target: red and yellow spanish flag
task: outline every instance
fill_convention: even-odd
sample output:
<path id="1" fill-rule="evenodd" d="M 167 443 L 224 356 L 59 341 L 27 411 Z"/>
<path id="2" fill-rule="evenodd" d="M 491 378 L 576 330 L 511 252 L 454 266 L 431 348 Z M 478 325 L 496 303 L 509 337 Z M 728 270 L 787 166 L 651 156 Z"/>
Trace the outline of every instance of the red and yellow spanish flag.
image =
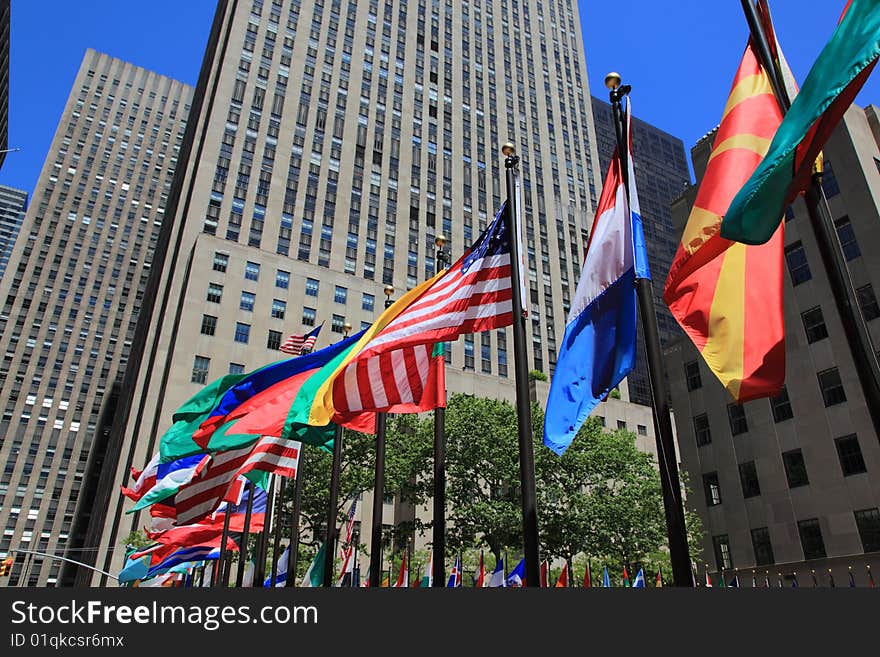
<path id="1" fill-rule="evenodd" d="M 767 244 L 750 246 L 723 239 L 719 232 L 722 219 L 736 194 L 761 162 L 782 120 L 782 113 L 774 96 L 768 76 L 761 66 L 750 42 L 735 78 L 703 180 L 666 282 L 664 298 L 673 315 L 697 347 L 706 363 L 737 402 L 777 395 L 784 383 L 785 367 L 783 300 L 783 266 L 784 230 L 782 223 Z"/>

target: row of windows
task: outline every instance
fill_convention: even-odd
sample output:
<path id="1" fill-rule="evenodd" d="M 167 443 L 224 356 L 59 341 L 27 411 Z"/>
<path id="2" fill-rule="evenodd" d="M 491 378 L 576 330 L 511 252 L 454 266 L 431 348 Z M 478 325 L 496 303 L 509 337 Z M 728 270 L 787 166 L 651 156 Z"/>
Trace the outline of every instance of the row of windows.
<path id="1" fill-rule="evenodd" d="M 867 469 L 860 447 L 857 436 L 853 434 L 835 439 L 835 444 L 843 477 L 865 473 Z M 809 480 L 806 464 L 801 449 L 796 449 L 782 453 L 783 462 L 789 487 L 794 488 L 809 485 Z M 755 462 L 750 461 L 739 465 L 740 482 L 744 499 L 760 496 L 761 490 Z M 712 472 L 703 476 L 704 491 L 707 506 L 716 506 L 722 504 L 722 499 L 718 473 Z"/>
<path id="2" fill-rule="evenodd" d="M 854 516 L 864 553 L 880 552 L 880 509 L 875 508 L 854 511 Z M 820 559 L 827 556 L 819 518 L 813 518 L 798 521 L 798 532 L 805 560 Z M 751 535 L 755 564 L 760 567 L 776 563 L 768 527 L 751 529 Z M 718 570 L 734 568 L 728 534 L 713 536 L 713 547 Z"/>

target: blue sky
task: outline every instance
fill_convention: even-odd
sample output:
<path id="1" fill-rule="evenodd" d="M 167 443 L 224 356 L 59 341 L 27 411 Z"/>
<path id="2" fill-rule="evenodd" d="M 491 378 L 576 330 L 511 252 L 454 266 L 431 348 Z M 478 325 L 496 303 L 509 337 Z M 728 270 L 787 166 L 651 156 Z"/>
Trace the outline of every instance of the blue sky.
<path id="1" fill-rule="evenodd" d="M 10 147 L 21 147 L 23 151 L 9 154 L 0 175 L 0 183 L 31 190 L 37 179 L 63 107 L 86 47 L 90 47 L 195 85 L 215 5 L 215 0 L 46 0 L 12 0 L 10 123 Z M 687 149 L 717 123 L 748 35 L 739 0 L 579 0 L 586 50 L 588 73 L 593 93 L 606 97 L 602 82 L 607 71 L 618 70 L 632 87 L 635 114 L 682 139 Z M 831 33 L 845 0 L 771 0 L 779 38 L 796 75 L 801 81 Z M 873 75 L 858 101 L 862 103 L 880 102 L 880 73 Z"/>

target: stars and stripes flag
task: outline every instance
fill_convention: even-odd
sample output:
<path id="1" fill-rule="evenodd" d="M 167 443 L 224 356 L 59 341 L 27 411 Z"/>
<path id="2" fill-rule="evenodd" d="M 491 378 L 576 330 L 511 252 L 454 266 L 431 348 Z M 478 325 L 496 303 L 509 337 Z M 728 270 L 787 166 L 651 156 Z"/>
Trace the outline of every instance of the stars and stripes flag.
<path id="1" fill-rule="evenodd" d="M 317 338 L 323 326 L 324 322 L 304 335 L 292 334 L 280 345 L 279 350 L 285 353 L 298 356 L 304 352 L 311 351 L 314 347 Z"/>
<path id="2" fill-rule="evenodd" d="M 217 509 L 223 500 L 234 501 L 239 497 L 242 480 L 238 477 L 254 470 L 276 473 L 275 475 L 296 479 L 301 443 L 268 436 L 263 436 L 254 443 L 244 448 L 220 452 L 214 455 L 200 478 L 180 489 L 175 498 L 176 514 L 176 525 L 186 525 L 203 518 Z"/>
<path id="3" fill-rule="evenodd" d="M 345 559 L 348 548 L 349 548 L 353 538 L 353 531 L 355 520 L 357 500 L 355 499 L 351 506 L 347 516 L 346 533 L 345 538 L 340 547 L 340 556 Z"/>

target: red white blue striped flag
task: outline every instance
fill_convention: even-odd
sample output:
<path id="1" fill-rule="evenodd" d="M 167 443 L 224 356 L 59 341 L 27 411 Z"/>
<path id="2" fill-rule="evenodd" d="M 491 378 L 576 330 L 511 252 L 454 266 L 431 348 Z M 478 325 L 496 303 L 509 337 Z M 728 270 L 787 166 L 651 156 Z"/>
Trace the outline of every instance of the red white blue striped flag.
<path id="1" fill-rule="evenodd" d="M 298 356 L 305 352 L 313 350 L 317 337 L 323 325 L 323 323 L 311 331 L 303 335 L 292 334 L 279 346 L 280 351 L 291 355 Z"/>

